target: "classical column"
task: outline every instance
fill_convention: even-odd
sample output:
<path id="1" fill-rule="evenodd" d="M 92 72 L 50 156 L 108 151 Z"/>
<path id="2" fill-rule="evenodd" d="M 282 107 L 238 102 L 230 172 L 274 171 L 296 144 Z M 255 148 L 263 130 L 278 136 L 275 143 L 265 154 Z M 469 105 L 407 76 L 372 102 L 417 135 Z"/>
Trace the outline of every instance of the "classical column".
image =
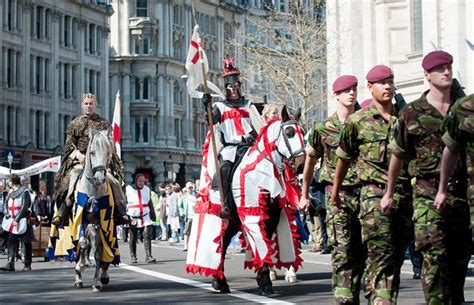
<path id="1" fill-rule="evenodd" d="M 39 144 L 40 148 L 44 148 L 45 146 L 45 132 L 44 132 L 46 127 L 45 122 L 45 114 L 43 111 L 39 111 L 39 120 L 38 124 L 39 128 Z"/>
<path id="2" fill-rule="evenodd" d="M 144 140 L 143 134 L 144 136 L 143 128 L 144 122 L 144 118 L 145 117 L 141 116 L 139 118 L 139 143 L 143 144 Z"/>
<path id="3" fill-rule="evenodd" d="M 11 144 L 14 146 L 16 146 L 17 130 L 17 119 L 16 114 L 17 110 L 16 107 L 11 107 L 11 111 L 10 115 L 11 121 L 11 128 L 10 132 L 11 136 Z"/>
<path id="4" fill-rule="evenodd" d="M 2 84 L 4 84 L 4 86 L 7 82 L 8 76 L 7 70 L 8 64 L 8 49 L 5 47 L 2 48 L 3 67 L 3 71 Z"/>
<path id="5" fill-rule="evenodd" d="M 12 86 L 15 87 L 17 86 L 16 81 L 16 77 L 17 67 L 16 69 L 17 63 L 17 51 L 13 49 L 12 50 L 12 60 L 11 79 L 11 83 L 15 85 Z"/>
<path id="6" fill-rule="evenodd" d="M 126 118 L 123 122 L 124 124 L 124 128 L 123 132 L 124 142 L 126 141 L 130 141 L 131 139 L 130 120 L 131 115 L 130 110 L 130 74 L 128 73 L 123 73 L 122 75 L 121 73 L 122 81 L 122 91 L 123 113 L 123 117 Z"/>
<path id="7" fill-rule="evenodd" d="M 140 102 L 143 102 L 143 91 L 144 81 L 143 79 L 139 79 L 139 98 Z"/>
<path id="8" fill-rule="evenodd" d="M 157 53 L 158 57 L 162 57 L 165 55 L 165 51 L 164 47 L 166 44 L 165 37 L 165 33 L 166 29 L 165 28 L 165 23 L 166 25 L 164 18 L 165 13 L 165 9 L 163 1 L 158 1 L 157 6 L 157 12 L 161 15 L 157 16 L 159 21 L 163 21 L 159 23 L 158 34 L 158 51 Z"/>
<path id="9" fill-rule="evenodd" d="M 59 64 L 59 81 L 58 85 L 59 93 L 59 97 L 60 99 L 64 98 L 64 87 L 63 89 L 64 83 L 64 64 L 60 63 Z"/>
<path id="10" fill-rule="evenodd" d="M 120 36 L 121 38 L 121 48 L 120 53 L 124 55 L 130 55 L 130 42 L 129 23 L 130 13 L 129 2 L 131 1 L 123 1 L 122 16 L 123 14 L 122 23 L 120 26 L 120 29 L 122 32 Z"/>
<path id="11" fill-rule="evenodd" d="M 156 126 L 157 130 L 156 135 L 157 145 L 162 147 L 165 143 L 164 142 L 164 132 L 165 124 L 164 126 L 165 119 L 164 106 L 165 108 L 164 97 L 165 99 L 164 90 L 164 77 L 165 76 L 161 75 L 157 77 L 157 99 L 159 111 L 159 113 L 156 117 Z"/>
<path id="12" fill-rule="evenodd" d="M 69 42 L 68 46 L 71 47 L 73 47 L 73 38 L 72 40 L 73 34 L 73 20 L 72 16 L 68 18 L 68 24 L 69 22 L 68 31 L 68 36 Z"/>
<path id="13" fill-rule="evenodd" d="M 45 92 L 46 94 L 46 80 L 45 76 L 47 72 L 46 69 L 46 62 L 45 58 L 40 58 L 40 69 L 39 73 L 40 83 L 40 93 L 44 94 Z"/>
<path id="14" fill-rule="evenodd" d="M 59 18 L 59 39 L 59 44 L 63 46 L 64 44 L 65 46 L 65 39 L 64 34 L 65 22 L 66 16 L 62 14 L 61 14 Z"/>
<path id="15" fill-rule="evenodd" d="M 5 137 L 5 142 L 7 142 L 8 137 L 7 133 L 8 129 L 8 119 L 9 115 L 8 111 L 8 107 L 9 106 L 5 105 L 3 107 L 3 111 L 4 112 L 0 113 L 3 119 L 3 122 L 1 123 L 3 126 L 4 133 Z"/>
<path id="16" fill-rule="evenodd" d="M 32 4 L 31 5 L 31 25 L 32 27 L 30 32 L 32 37 L 36 38 L 36 23 L 37 13 L 37 9 L 36 5 Z"/>
<path id="17" fill-rule="evenodd" d="M 7 29 L 8 23 L 8 19 L 7 21 L 8 15 L 8 7 L 9 1 L 1 1 L 0 3 L 0 7 L 3 6 L 2 13 L 2 25 L 4 29 Z"/>

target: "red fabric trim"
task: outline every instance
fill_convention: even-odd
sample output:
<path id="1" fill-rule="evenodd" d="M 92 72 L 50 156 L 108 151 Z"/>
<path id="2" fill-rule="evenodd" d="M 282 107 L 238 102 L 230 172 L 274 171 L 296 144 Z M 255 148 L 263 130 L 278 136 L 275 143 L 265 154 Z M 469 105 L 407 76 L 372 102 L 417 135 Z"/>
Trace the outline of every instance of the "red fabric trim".
<path id="1" fill-rule="evenodd" d="M 190 45 L 196 49 L 196 52 L 191 61 L 194 64 L 196 64 L 198 61 L 200 57 L 199 52 L 199 48 L 198 50 L 199 46 L 198 43 L 192 40 L 191 41 Z"/>

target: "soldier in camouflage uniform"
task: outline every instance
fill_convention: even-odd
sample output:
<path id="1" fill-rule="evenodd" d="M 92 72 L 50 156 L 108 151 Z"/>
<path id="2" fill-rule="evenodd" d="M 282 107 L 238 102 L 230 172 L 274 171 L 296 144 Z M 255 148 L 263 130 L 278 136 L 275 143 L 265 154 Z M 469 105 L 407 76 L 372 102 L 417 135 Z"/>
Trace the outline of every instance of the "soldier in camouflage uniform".
<path id="1" fill-rule="evenodd" d="M 326 195 L 327 219 L 327 227 L 329 243 L 332 247 L 332 260 L 333 270 L 332 281 L 335 304 L 359 304 L 359 294 L 364 261 L 363 256 L 360 226 L 358 218 L 359 209 L 358 194 L 359 189 L 356 169 L 352 165 L 349 173 L 344 180 L 341 192 L 343 202 L 339 208 L 332 206 L 329 202 L 330 197 Z M 337 159 L 335 152 L 339 144 L 339 135 L 348 116 L 353 113 L 357 104 L 357 78 L 350 75 L 345 75 L 338 78 L 333 84 L 333 91 L 337 100 L 337 111 L 323 122 L 316 123 L 310 131 L 306 150 L 307 154 L 303 175 L 302 197 L 300 203 L 300 209 L 306 209 L 309 204 L 308 193 L 316 162 L 321 158 L 320 180 L 325 186 L 326 193 L 330 195 Z"/>
<path id="2" fill-rule="evenodd" d="M 461 304 L 463 300 L 463 289 L 466 270 L 470 255 L 469 212 L 465 198 L 466 194 L 466 182 L 465 169 L 459 161 L 454 175 L 458 183 L 453 183 L 449 200 L 449 204 L 443 208 L 434 206 L 434 201 L 438 185 L 443 144 L 441 140 L 444 116 L 452 103 L 450 92 L 452 81 L 452 56 L 442 51 L 435 51 L 424 57 L 422 65 L 425 71 L 425 76 L 430 84 L 430 89 L 417 100 L 405 107 L 401 112 L 394 131 L 394 138 L 390 145 L 392 153 L 390 164 L 387 190 L 382 202 L 382 210 L 386 212 L 390 210 L 394 185 L 404 161 L 411 160 L 415 165 L 410 167 L 412 176 L 416 177 L 413 202 L 414 206 L 415 238 L 416 246 L 423 254 L 422 281 L 426 302 L 430 304 Z"/>
<path id="3" fill-rule="evenodd" d="M 360 212 L 359 216 L 362 229 L 362 235 L 363 249 L 367 251 L 365 271 L 365 294 L 371 304 L 394 304 L 397 300 L 400 278 L 399 258 L 406 247 L 400 247 L 395 242 L 396 234 L 394 228 L 394 219 L 404 219 L 398 216 L 398 210 L 394 209 L 390 215 L 382 213 L 380 209 L 380 201 L 383 195 L 383 189 L 387 180 L 387 172 L 388 166 L 387 149 L 391 129 L 396 120 L 396 110 L 392 102 L 395 91 L 392 70 L 388 67 L 381 65 L 372 68 L 367 75 L 368 87 L 372 94 L 373 102 L 368 107 L 349 116 L 342 133 L 340 143 L 336 153 L 339 158 L 337 163 L 333 188 L 330 202 L 337 207 L 341 207 L 340 187 L 352 162 L 357 159 L 357 169 L 361 185 L 360 206 Z M 403 228 L 407 224 L 398 224 Z"/>
<path id="4" fill-rule="evenodd" d="M 442 140 L 446 146 L 443 151 L 443 155 L 438 193 L 435 199 L 435 205 L 442 206 L 446 204 L 447 198 L 448 179 L 452 176 L 456 161 L 458 158 L 459 154 L 466 154 L 467 169 L 469 177 L 469 184 L 467 193 L 470 210 L 471 233 L 474 220 L 474 94 L 471 95 L 458 100 L 452 108 L 444 122 L 446 131 L 442 138 Z"/>
<path id="5" fill-rule="evenodd" d="M 72 195 L 84 163 L 85 156 L 89 143 L 89 133 L 91 129 L 112 131 L 111 126 L 109 122 L 95 113 L 96 100 L 94 94 L 83 94 L 81 100 L 81 106 L 83 114 L 71 121 L 67 129 L 67 135 L 61 167 L 55 178 L 55 197 L 56 204 L 59 210 L 59 215 L 55 215 L 53 221 L 55 225 L 67 224 L 70 210 L 72 206 Z M 123 170 L 121 162 L 116 153 L 113 153 L 109 168 L 113 171 L 108 173 L 107 178 L 110 183 L 113 191 L 114 199 L 117 204 L 124 201 L 124 195 L 121 187 L 123 180 Z M 121 210 L 125 214 L 124 206 Z"/>

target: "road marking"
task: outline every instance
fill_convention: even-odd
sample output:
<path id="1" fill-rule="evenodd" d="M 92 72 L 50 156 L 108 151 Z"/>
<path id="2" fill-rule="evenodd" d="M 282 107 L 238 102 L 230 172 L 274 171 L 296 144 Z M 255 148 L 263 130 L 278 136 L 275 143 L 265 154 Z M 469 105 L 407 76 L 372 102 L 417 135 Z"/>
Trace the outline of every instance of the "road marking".
<path id="1" fill-rule="evenodd" d="M 305 259 L 304 258 L 304 263 L 308 263 L 321 265 L 332 266 L 332 264 L 327 262 L 321 262 Z M 466 281 L 474 282 L 474 277 L 466 276 L 465 278 L 465 282 Z M 409 271 L 407 271 L 401 270 L 401 274 L 412 275 L 413 275 L 413 272 Z"/>
<path id="2" fill-rule="evenodd" d="M 211 284 L 201 282 L 187 279 L 167 274 L 145 269 L 121 263 L 119 266 L 120 268 L 139 273 L 153 277 L 194 287 L 202 289 L 211 291 L 215 291 L 211 286 Z M 231 290 L 233 291 L 228 295 L 248 301 L 255 302 L 261 304 L 270 304 L 287 305 L 291 305 L 295 303 L 292 303 L 283 301 L 253 294 L 243 292 L 235 290 Z"/>

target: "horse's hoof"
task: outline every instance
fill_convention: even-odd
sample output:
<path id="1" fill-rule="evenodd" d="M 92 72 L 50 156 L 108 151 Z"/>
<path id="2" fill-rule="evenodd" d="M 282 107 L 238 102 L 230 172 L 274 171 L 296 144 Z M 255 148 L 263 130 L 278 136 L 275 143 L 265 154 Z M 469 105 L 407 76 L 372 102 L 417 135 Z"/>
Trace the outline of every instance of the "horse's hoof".
<path id="1" fill-rule="evenodd" d="M 83 288 L 83 282 L 75 282 L 74 287 L 79 288 Z"/>
<path id="2" fill-rule="evenodd" d="M 298 277 L 294 276 L 290 275 L 292 276 L 286 276 L 285 279 L 287 282 L 291 283 L 295 283 L 297 282 L 297 278 Z"/>
<path id="3" fill-rule="evenodd" d="M 274 293 L 272 285 L 268 285 L 268 284 L 259 287 L 259 291 L 260 295 L 264 296 L 268 296 Z"/>
<path id="4" fill-rule="evenodd" d="M 225 277 L 222 279 L 220 279 L 216 277 L 214 277 L 212 283 L 212 288 L 221 293 L 230 293 L 230 288 L 227 282 Z"/>
<path id="5" fill-rule="evenodd" d="M 109 277 L 103 277 L 105 278 L 100 278 L 101 283 L 104 285 L 110 284 L 109 283 L 110 280 Z"/>
<path id="6" fill-rule="evenodd" d="M 104 287 L 100 286 L 93 285 L 92 288 L 93 292 L 96 293 L 100 292 L 104 289 L 102 288 Z"/>

